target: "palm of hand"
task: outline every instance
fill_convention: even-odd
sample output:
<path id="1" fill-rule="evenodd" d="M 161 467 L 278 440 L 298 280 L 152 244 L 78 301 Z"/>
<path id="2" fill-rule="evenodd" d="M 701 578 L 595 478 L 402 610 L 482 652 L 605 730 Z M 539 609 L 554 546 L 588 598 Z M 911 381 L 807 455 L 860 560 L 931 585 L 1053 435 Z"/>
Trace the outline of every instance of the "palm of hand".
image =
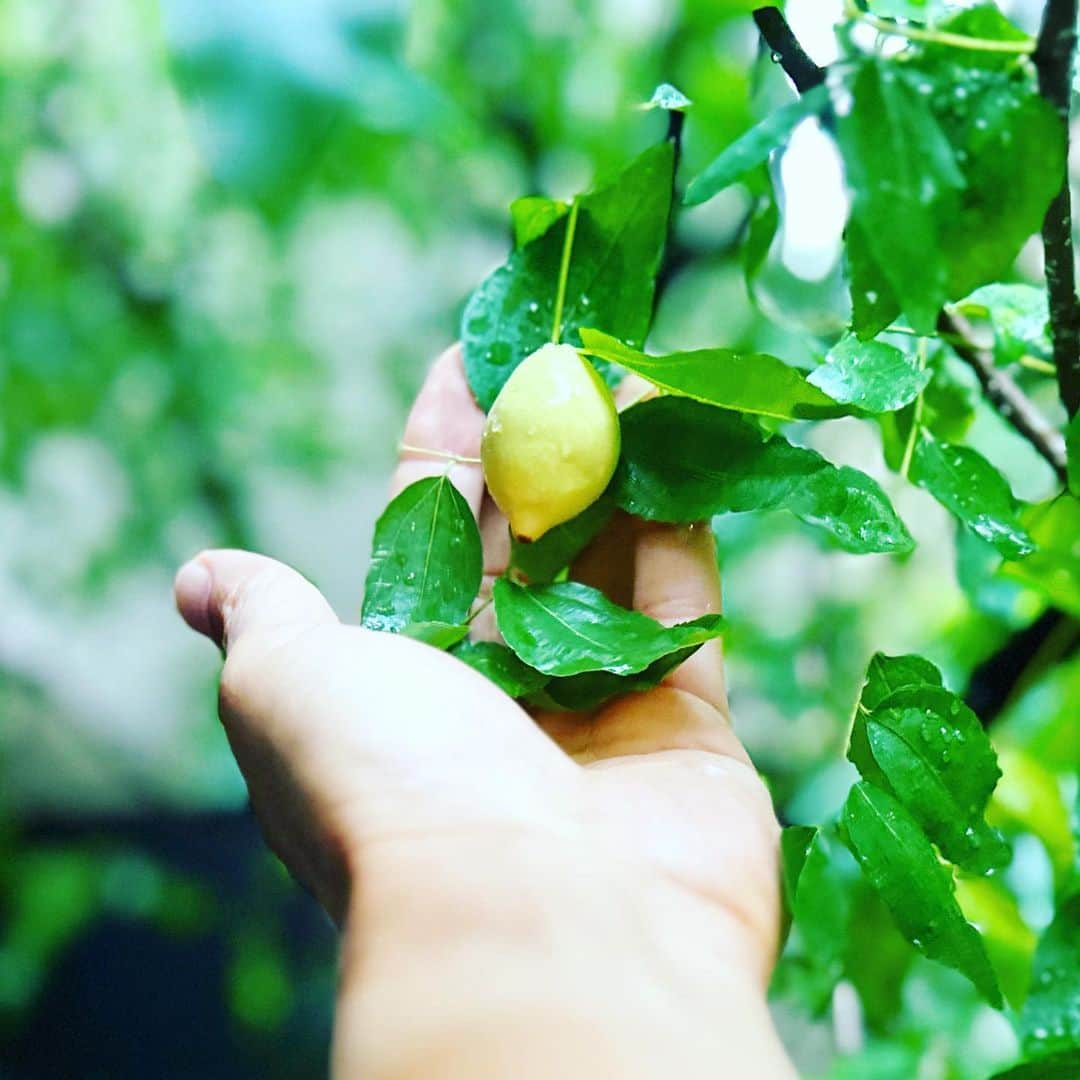
<path id="1" fill-rule="evenodd" d="M 484 679 L 451 657 L 411 641 L 340 625 L 317 591 L 281 565 L 240 552 L 213 555 L 213 594 L 205 600 L 210 623 L 220 620 L 228 654 L 222 681 L 222 716 L 269 840 L 290 868 L 339 919 L 349 906 L 350 883 L 378 880 L 380 865 L 395 868 L 381 877 L 409 881 L 408 864 L 458 860 L 462 849 L 496 861 L 506 836 L 526 837 L 526 844 L 567 851 L 569 873 L 598 866 L 640 903 L 637 915 L 655 944 L 682 952 L 688 978 L 711 978 L 719 955 L 763 982 L 771 966 L 777 926 L 776 823 L 768 796 L 728 723 L 719 642 L 709 643 L 657 689 L 617 701 L 590 715 L 550 714 L 531 717 Z M 645 526 L 622 518 L 594 546 L 575 574 L 664 622 L 688 619 L 720 607 L 719 581 L 709 529 Z M 459 352 L 452 350 L 437 362 L 410 416 L 405 443 L 470 458 L 476 457 L 482 419 L 465 384 Z M 477 514 L 484 539 L 487 583 L 506 567 L 506 525 L 485 493 L 478 465 L 455 464 L 452 477 Z M 405 455 L 394 478 L 395 490 L 446 465 L 425 456 Z M 181 594 L 181 608 L 192 623 L 208 617 L 189 611 Z M 483 616 L 474 621 L 480 634 L 494 632 Z"/>

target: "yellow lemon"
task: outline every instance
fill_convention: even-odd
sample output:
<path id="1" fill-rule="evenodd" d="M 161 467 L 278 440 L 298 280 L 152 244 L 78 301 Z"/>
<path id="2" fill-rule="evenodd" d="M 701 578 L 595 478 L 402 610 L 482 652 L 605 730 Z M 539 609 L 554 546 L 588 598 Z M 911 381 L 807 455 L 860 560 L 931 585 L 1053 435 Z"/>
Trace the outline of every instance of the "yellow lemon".
<path id="1" fill-rule="evenodd" d="M 620 442 L 618 415 L 611 393 L 595 369 L 570 345 L 546 344 L 526 358 L 509 377 L 488 414 L 481 445 L 481 458 L 488 488 L 518 539 L 535 540 L 552 528 L 574 517 L 596 500 L 607 486 L 617 465 Z"/>

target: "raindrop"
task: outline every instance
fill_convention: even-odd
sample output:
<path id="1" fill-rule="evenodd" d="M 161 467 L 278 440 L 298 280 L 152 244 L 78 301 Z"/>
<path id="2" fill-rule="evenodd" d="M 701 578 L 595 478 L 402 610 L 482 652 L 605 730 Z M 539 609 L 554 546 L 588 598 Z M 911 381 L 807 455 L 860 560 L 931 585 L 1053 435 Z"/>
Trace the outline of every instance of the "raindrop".
<path id="1" fill-rule="evenodd" d="M 1035 1027 L 1032 1032 L 1033 1038 L 1037 1041 L 1043 1041 L 1048 1037 L 1049 1033 L 1047 1029 L 1043 1027 Z"/>
<path id="2" fill-rule="evenodd" d="M 531 301 L 528 306 L 528 310 L 533 313 L 537 312 L 539 309 L 539 304 L 535 301 Z"/>

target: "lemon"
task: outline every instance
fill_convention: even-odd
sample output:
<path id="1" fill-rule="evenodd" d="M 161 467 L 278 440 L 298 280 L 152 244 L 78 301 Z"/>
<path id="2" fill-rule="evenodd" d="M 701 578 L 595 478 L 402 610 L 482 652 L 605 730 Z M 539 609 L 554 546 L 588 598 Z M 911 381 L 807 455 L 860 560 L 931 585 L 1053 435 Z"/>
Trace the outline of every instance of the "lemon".
<path id="1" fill-rule="evenodd" d="M 620 441 L 618 415 L 612 395 L 595 369 L 570 345 L 546 344 L 526 358 L 505 382 L 488 415 L 481 443 L 481 459 L 488 488 L 519 540 L 535 540 L 554 527 L 576 516 L 604 493 L 617 465 Z"/>

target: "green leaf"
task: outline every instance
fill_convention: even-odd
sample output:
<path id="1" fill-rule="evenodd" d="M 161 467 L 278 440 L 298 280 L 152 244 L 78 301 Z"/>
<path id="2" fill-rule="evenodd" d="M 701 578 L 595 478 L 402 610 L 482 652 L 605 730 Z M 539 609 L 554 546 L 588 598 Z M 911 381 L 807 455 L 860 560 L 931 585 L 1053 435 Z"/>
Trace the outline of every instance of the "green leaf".
<path id="1" fill-rule="evenodd" d="M 594 709 L 610 699 L 648 690 L 656 686 L 673 671 L 700 648 L 702 643 L 698 642 L 660 657 L 641 672 L 629 675 L 619 675 L 604 671 L 591 671 L 566 677 L 551 679 L 545 686 L 546 704 L 568 710 L 581 711 Z M 714 624 L 715 616 L 706 616 L 683 625 L 709 628 Z"/>
<path id="2" fill-rule="evenodd" d="M 650 100 L 645 107 L 650 108 L 657 108 L 668 111 L 684 111 L 693 104 L 690 99 L 674 86 L 668 83 L 662 83 L 656 87 Z"/>
<path id="3" fill-rule="evenodd" d="M 957 442 L 965 436 L 973 423 L 982 394 L 977 378 L 972 370 L 955 356 L 951 349 L 943 348 L 932 353 L 929 362 L 932 378 L 923 395 L 923 425 L 934 435 L 947 442 Z"/>
<path id="4" fill-rule="evenodd" d="M 1072 418 L 1066 429 L 1067 478 L 1069 490 L 1075 495 L 1080 496 L 1080 412 Z"/>
<path id="5" fill-rule="evenodd" d="M 929 102 L 953 146 L 963 149 L 962 169 L 966 183 L 958 208 L 943 221 L 938 241 L 949 265 L 948 295 L 952 300 L 965 296 L 977 287 L 997 280 L 1007 273 L 1025 241 L 1040 228 L 1050 202 L 1060 186 L 1064 168 L 1062 126 L 1050 105 L 1040 97 L 1030 75 L 1019 79 L 1004 71 L 974 71 L 967 66 L 951 68 L 945 73 L 933 66 L 926 71 L 933 89 Z"/>
<path id="6" fill-rule="evenodd" d="M 807 116 L 820 114 L 828 104 L 828 93 L 825 86 L 821 85 L 810 90 L 795 100 L 777 109 L 733 142 L 690 182 L 683 197 L 683 205 L 696 205 L 707 201 L 768 158 L 769 154 L 788 137 L 797 125 Z"/>
<path id="7" fill-rule="evenodd" d="M 843 975 L 845 952 L 852 909 L 852 893 L 847 878 L 838 864 L 842 852 L 830 830 L 817 829 L 809 843 L 794 887 L 793 918 L 804 951 L 818 973 L 817 982 L 825 994 L 831 990 Z"/>
<path id="8" fill-rule="evenodd" d="M 751 213 L 742 250 L 743 269 L 748 291 L 754 297 L 757 278 L 767 257 L 779 228 L 780 214 L 778 202 L 773 184 L 766 168 L 762 167 L 760 171 L 763 175 L 762 190 Z"/>
<path id="9" fill-rule="evenodd" d="M 1024 1063 L 997 1074 L 990 1080 L 1074 1080 L 1080 1073 L 1080 1050 L 1070 1050 L 1031 1062 Z"/>
<path id="10" fill-rule="evenodd" d="M 878 652 L 871 658 L 859 702 L 860 706 L 867 712 L 873 711 L 888 697 L 895 692 L 906 687 L 943 687 L 942 674 L 936 666 L 922 657 L 914 654 L 891 656 Z"/>
<path id="11" fill-rule="evenodd" d="M 392 500 L 376 523 L 369 571 L 366 578 L 361 620 L 365 628 L 399 633 L 410 623 L 464 623 L 482 579 L 482 550 L 478 528 L 468 504 L 446 475 L 418 480 Z"/>
<path id="12" fill-rule="evenodd" d="M 1075 540 L 1080 534 L 1080 500 L 1066 493 L 1045 503 L 1028 507 L 1021 516 L 1022 523 L 1034 540 L 1037 550 L 1022 559 L 1005 562 L 1001 568 L 1002 574 L 1041 591 L 1050 603 L 1066 610 L 1080 619 L 1080 550 Z"/>
<path id="13" fill-rule="evenodd" d="M 1030 992 L 1020 1018 L 1018 1028 L 1025 1055 L 1029 1060 L 1080 1049 L 1080 893 L 1076 893 L 1063 900 L 1052 922 L 1043 935 L 1036 948 Z"/>
<path id="14" fill-rule="evenodd" d="M 867 250 L 913 326 L 920 333 L 933 334 L 939 311 L 948 294 L 949 268 L 940 250 L 939 231 L 941 222 L 956 211 L 965 182 L 947 138 L 916 83 L 897 64 L 870 58 L 861 61 L 849 86 L 854 103 L 839 116 L 837 134 L 849 184 L 853 192 L 852 219 Z M 861 292 L 867 296 L 877 291 L 852 277 L 853 296 Z"/>
<path id="15" fill-rule="evenodd" d="M 1007 846 L 982 817 L 1000 773 L 994 751 L 977 717 L 960 699 L 942 687 L 916 684 L 893 692 L 868 713 L 858 713 L 848 754 L 865 778 L 881 786 L 881 779 L 918 822 L 928 836 L 952 862 L 977 874 L 1005 865 L 1010 855 Z M 867 768 L 866 749 L 873 756 L 873 767 Z M 856 735 L 856 729 L 865 728 L 865 737 Z"/>
<path id="16" fill-rule="evenodd" d="M 783 894 L 789 912 L 793 912 L 799 878 L 811 846 L 819 830 L 813 826 L 792 825 L 784 827 L 781 832 L 781 863 Z"/>
<path id="17" fill-rule="evenodd" d="M 524 587 L 501 577 L 495 584 L 493 594 L 498 627 L 507 645 L 528 665 L 548 675 L 569 676 L 602 670 L 617 675 L 635 675 L 673 652 L 697 646 L 720 635 L 721 619 L 718 614 L 668 628 L 640 613 L 624 609 L 608 600 L 601 591 L 576 582 Z"/>
<path id="18" fill-rule="evenodd" d="M 574 518 L 551 529 L 538 540 L 525 542 L 512 537 L 510 566 L 532 584 L 547 583 L 554 579 L 604 528 L 610 520 L 615 508 L 611 497 L 605 494 Z"/>
<path id="19" fill-rule="evenodd" d="M 772 355 L 753 353 L 738 353 L 727 349 L 715 348 L 653 356 L 640 352 L 597 330 L 582 328 L 580 334 L 585 353 L 620 365 L 638 374 L 661 389 L 715 406 L 782 419 L 835 417 L 845 412 L 833 399 L 809 384 L 803 374 Z"/>
<path id="20" fill-rule="evenodd" d="M 855 552 L 904 552 L 914 547 L 910 536 L 877 483 L 856 469 L 832 466 L 814 451 L 793 446 L 777 434 L 767 439 L 751 423 L 730 412 L 678 397 L 664 397 L 637 405 L 622 414 L 623 449 L 612 490 L 619 507 L 650 520 L 687 523 L 723 513 L 782 508 L 829 533 L 844 549 Z"/>
<path id="21" fill-rule="evenodd" d="M 469 298 L 462 317 L 461 332 L 468 381 L 481 407 L 488 410 L 507 378 L 524 358 L 552 339 L 564 253 L 568 254 L 558 339 L 573 342 L 581 325 L 597 326 L 633 344 L 643 343 L 650 322 L 655 279 L 666 235 L 672 188 L 673 146 L 667 140 L 646 150 L 612 183 L 579 198 L 577 216 L 569 213 L 550 224 L 546 231 L 512 253 L 506 263 L 487 277 Z"/>
<path id="22" fill-rule="evenodd" d="M 852 308 L 852 329 L 861 340 L 871 339 L 895 321 L 900 314 L 900 306 L 890 284 L 871 250 L 865 234 L 858 221 L 853 218 L 848 222 L 845 234 L 844 260 L 850 287 Z"/>
<path id="23" fill-rule="evenodd" d="M 1035 542 L 1019 520 L 1015 500 L 1006 480 L 985 458 L 972 448 L 941 442 L 925 434 L 917 442 L 909 474 L 910 479 L 924 489 L 977 535 L 988 542 L 1003 556 L 1014 559 L 1028 555 L 1035 550 Z"/>
<path id="24" fill-rule="evenodd" d="M 467 624 L 453 624 L 436 621 L 410 622 L 399 631 L 404 636 L 409 637 L 442 650 L 446 650 L 455 645 L 468 635 L 469 628 Z"/>
<path id="25" fill-rule="evenodd" d="M 863 780 L 853 785 L 841 813 L 842 833 L 872 887 L 878 892 L 905 937 L 927 957 L 952 967 L 965 975 L 991 1004 L 1000 1009 L 1003 1001 L 980 935 L 964 918 L 953 892 L 952 880 L 915 820 L 894 797 Z"/>
<path id="26" fill-rule="evenodd" d="M 567 214 L 571 204 L 541 196 L 525 196 L 515 200 L 510 207 L 516 248 L 522 248 L 546 233 L 551 226 Z"/>
<path id="27" fill-rule="evenodd" d="M 913 401 L 929 382 L 932 372 L 921 368 L 916 358 L 891 345 L 876 341 L 862 341 L 854 335 L 845 335 L 827 354 L 825 362 L 807 376 L 807 381 L 820 389 L 835 401 L 854 406 L 866 412 L 879 413 L 897 411 Z"/>
<path id="28" fill-rule="evenodd" d="M 513 698 L 523 697 L 538 690 L 548 681 L 548 677 L 525 664 L 506 646 L 492 642 L 477 642 L 465 641 L 452 650 L 452 655 L 482 674 Z"/>
<path id="29" fill-rule="evenodd" d="M 942 678 L 938 668 L 918 655 L 889 656 L 879 652 L 871 658 L 854 717 L 846 756 L 859 770 L 863 777 L 888 790 L 888 780 L 876 761 L 870 746 L 865 715 L 871 712 L 893 693 L 905 687 L 942 686 Z"/>

